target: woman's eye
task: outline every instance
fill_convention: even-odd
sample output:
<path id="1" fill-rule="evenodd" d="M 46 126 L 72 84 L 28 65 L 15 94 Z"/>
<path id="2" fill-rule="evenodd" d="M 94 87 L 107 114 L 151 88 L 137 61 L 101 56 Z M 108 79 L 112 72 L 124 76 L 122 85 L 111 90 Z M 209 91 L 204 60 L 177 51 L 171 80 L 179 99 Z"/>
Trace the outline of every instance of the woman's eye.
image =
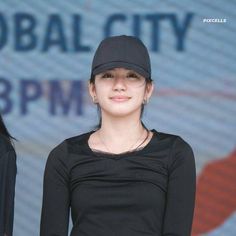
<path id="1" fill-rule="evenodd" d="M 106 73 L 102 75 L 101 78 L 112 78 L 114 76 L 110 73 Z"/>
<path id="2" fill-rule="evenodd" d="M 126 76 L 129 78 L 139 79 L 141 77 L 139 76 L 138 75 L 134 73 L 131 73 Z"/>

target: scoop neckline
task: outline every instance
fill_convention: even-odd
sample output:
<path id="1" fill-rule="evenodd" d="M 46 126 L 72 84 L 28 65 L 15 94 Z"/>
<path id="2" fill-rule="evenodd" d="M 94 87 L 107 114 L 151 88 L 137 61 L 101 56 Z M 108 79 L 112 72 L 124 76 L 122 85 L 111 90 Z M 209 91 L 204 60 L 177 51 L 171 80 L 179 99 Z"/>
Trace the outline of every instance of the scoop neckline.
<path id="1" fill-rule="evenodd" d="M 123 152 L 118 154 L 106 152 L 100 151 L 99 150 L 97 151 L 93 150 L 89 145 L 88 142 L 90 135 L 96 131 L 94 130 L 92 131 L 87 134 L 85 140 L 85 147 L 88 153 L 93 156 L 96 157 L 102 158 L 103 157 L 110 158 L 114 158 L 114 159 L 122 157 L 133 156 L 134 156 L 145 153 L 145 151 L 149 149 L 149 148 L 157 137 L 158 137 L 158 132 L 154 129 L 152 129 L 153 135 L 152 136 L 148 143 L 142 148 L 141 149 L 125 152 Z"/>

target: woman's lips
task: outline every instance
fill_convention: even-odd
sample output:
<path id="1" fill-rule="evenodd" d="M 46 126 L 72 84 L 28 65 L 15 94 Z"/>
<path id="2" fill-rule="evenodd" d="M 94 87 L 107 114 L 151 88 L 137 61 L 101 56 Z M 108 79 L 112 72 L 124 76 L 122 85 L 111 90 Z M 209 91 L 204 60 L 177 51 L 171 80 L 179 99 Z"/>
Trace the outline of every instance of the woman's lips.
<path id="1" fill-rule="evenodd" d="M 130 99 L 130 97 L 126 96 L 113 96 L 109 98 L 112 99 L 110 100 L 117 102 L 122 102 L 126 101 Z"/>

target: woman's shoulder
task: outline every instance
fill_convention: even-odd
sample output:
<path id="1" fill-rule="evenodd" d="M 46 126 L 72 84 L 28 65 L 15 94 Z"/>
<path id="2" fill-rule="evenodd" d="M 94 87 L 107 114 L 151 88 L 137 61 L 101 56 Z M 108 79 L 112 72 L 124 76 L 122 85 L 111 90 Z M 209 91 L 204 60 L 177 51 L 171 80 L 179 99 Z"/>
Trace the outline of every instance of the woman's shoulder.
<path id="1" fill-rule="evenodd" d="M 157 130 L 154 129 L 152 130 L 158 139 L 159 140 L 170 144 L 174 150 L 175 149 L 180 147 L 184 147 L 187 146 L 191 147 L 187 140 L 181 136 L 177 134 L 170 133 L 157 131 Z"/>
<path id="2" fill-rule="evenodd" d="M 195 160 L 193 150 L 191 146 L 187 140 L 180 135 L 162 132 L 158 132 L 154 130 L 154 132 L 160 141 L 159 146 L 165 147 L 168 152 L 168 156 L 167 160 L 169 171 L 177 169 L 177 167 L 180 171 L 182 167 L 194 171 L 195 167 Z"/>
<path id="3" fill-rule="evenodd" d="M 52 149 L 49 155 L 51 158 L 55 157 L 61 159 L 61 158 L 65 159 L 69 152 L 70 153 L 74 153 L 72 152 L 78 153 L 79 150 L 83 150 L 82 149 L 86 144 L 88 138 L 90 134 L 94 132 L 95 131 L 88 131 L 90 132 L 83 133 L 76 136 L 73 136 L 66 139 L 60 143 Z"/>
<path id="4" fill-rule="evenodd" d="M 169 155 L 169 159 L 170 163 L 176 161 L 178 158 L 178 160 L 187 158 L 190 159 L 194 159 L 194 155 L 192 146 L 191 146 L 189 141 L 184 137 L 177 134 L 162 132 L 158 132 L 160 131 L 153 130 L 153 131 L 157 138 L 159 146 L 161 146 L 166 148 L 170 151 L 168 151 Z"/>
<path id="5" fill-rule="evenodd" d="M 72 137 L 66 139 L 65 142 L 69 145 L 82 145 L 86 143 L 88 138 L 89 138 L 89 136 L 95 131 L 88 131 L 90 132 L 86 132 Z"/>

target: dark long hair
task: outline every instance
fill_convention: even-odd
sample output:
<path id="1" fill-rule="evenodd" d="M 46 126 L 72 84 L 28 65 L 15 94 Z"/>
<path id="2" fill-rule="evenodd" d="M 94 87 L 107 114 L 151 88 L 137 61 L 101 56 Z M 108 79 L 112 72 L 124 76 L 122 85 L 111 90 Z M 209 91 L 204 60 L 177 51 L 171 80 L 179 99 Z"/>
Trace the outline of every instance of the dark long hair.
<path id="1" fill-rule="evenodd" d="M 101 128 L 102 119 L 101 114 L 101 109 L 98 103 L 97 105 L 97 111 L 99 119 L 99 123 L 93 128 L 96 130 Z M 92 74 L 89 80 L 89 83 L 95 85 L 95 76 Z M 145 104 L 142 104 L 141 108 L 140 119 L 142 118 L 144 111 Z M 147 85 L 149 82 L 150 84 L 154 82 L 153 81 L 151 78 L 145 78 L 146 80 Z M 147 129 L 147 128 L 144 124 L 142 120 L 141 119 L 141 123 L 143 127 Z"/>
<path id="2" fill-rule="evenodd" d="M 16 140 L 13 136 L 11 136 L 8 130 L 5 125 L 2 117 L 0 113 L 0 133 L 6 137 L 11 143 L 13 139 Z"/>

